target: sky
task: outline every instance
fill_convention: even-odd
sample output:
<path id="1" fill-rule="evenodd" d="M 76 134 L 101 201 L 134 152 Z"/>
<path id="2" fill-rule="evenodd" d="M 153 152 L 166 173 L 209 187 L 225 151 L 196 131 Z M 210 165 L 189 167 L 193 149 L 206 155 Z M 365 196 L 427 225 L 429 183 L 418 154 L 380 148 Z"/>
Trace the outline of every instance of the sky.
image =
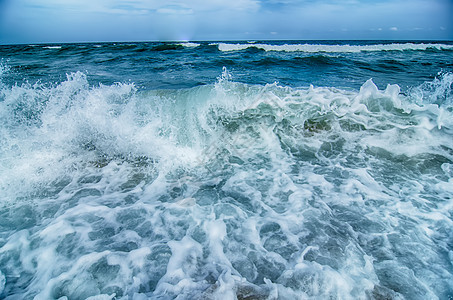
<path id="1" fill-rule="evenodd" d="M 0 0 L 0 44 L 84 42 L 117 41 L 162 41 L 185 40 L 190 41 L 213 40 L 265 40 L 269 39 L 330 40 L 380 39 L 397 40 L 453 40 L 453 0 L 265 0 L 75 0 Z"/>

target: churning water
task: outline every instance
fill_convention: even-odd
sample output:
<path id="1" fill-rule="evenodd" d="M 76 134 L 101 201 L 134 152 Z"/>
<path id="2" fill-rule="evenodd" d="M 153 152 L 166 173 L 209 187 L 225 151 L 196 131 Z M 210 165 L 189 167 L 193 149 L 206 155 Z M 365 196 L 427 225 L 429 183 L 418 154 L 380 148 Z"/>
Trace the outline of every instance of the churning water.
<path id="1" fill-rule="evenodd" d="M 453 51 L 452 43 L 360 42 L 264 42 L 84 44 L 0 46 L 0 266 L 0 299 L 399 299 L 451 299 L 453 295 Z"/>

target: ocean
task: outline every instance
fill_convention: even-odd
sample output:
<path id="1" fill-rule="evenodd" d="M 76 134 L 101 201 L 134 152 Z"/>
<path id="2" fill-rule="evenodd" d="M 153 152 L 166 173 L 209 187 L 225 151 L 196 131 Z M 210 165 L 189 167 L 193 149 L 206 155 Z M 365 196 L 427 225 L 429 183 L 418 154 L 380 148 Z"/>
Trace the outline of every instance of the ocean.
<path id="1" fill-rule="evenodd" d="M 162 42 L 0 45 L 0 299 L 71 300 L 154 299 L 453 299 L 453 42 L 437 41 L 223 41 L 215 42 Z"/>

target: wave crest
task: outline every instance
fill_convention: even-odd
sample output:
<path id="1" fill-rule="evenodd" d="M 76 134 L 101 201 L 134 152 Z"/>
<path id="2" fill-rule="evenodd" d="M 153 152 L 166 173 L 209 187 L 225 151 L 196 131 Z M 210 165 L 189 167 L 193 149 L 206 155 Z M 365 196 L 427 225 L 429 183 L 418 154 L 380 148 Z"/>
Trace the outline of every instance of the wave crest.
<path id="1" fill-rule="evenodd" d="M 267 51 L 297 52 L 318 53 L 347 53 L 368 52 L 391 51 L 406 51 L 411 50 L 415 51 L 438 50 L 440 51 L 445 50 L 453 50 L 453 45 L 443 44 L 417 44 L 413 43 L 397 44 L 360 45 L 339 45 L 291 44 L 278 45 L 266 44 L 240 44 L 218 43 L 217 45 L 219 50 L 224 52 L 245 50 L 251 48 L 261 49 Z"/>

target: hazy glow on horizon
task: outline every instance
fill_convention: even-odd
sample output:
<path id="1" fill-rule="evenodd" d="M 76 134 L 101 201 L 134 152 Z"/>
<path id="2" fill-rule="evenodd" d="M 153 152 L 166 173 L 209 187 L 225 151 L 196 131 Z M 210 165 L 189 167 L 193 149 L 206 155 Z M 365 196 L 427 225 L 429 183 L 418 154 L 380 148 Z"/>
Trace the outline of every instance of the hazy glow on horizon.
<path id="1" fill-rule="evenodd" d="M 215 0 L 208 1 L 196 0 L 183 0 L 171 1 L 149 0 L 0 0 L 0 44 L 19 43 L 106 41 L 198 40 L 299 39 L 410 39 L 453 40 L 453 5 L 451 0 L 416 0 L 412 1 L 398 0 L 377 0 L 373 1 L 341 0 Z"/>

